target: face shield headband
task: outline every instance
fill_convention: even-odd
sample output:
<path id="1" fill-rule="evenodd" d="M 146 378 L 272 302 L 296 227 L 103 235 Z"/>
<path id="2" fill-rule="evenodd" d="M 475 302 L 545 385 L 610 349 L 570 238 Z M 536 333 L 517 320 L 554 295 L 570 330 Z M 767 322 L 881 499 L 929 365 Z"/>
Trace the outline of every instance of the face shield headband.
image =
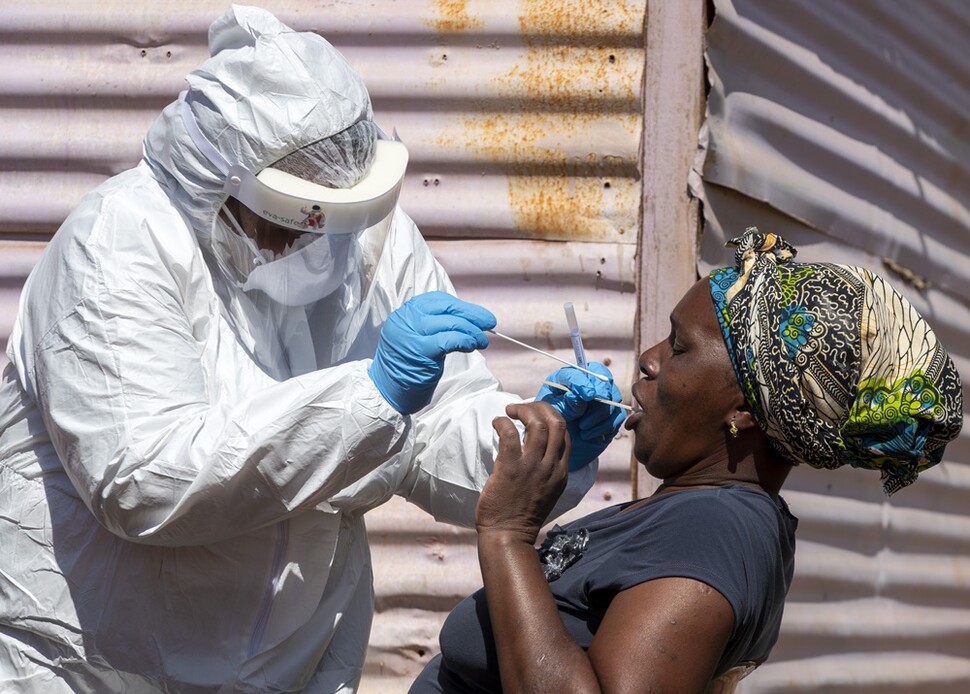
<path id="1" fill-rule="evenodd" d="M 378 223 L 393 212 L 398 199 L 408 159 L 408 151 L 402 142 L 390 140 L 379 128 L 374 159 L 368 173 L 351 188 L 328 188 L 270 167 L 255 175 L 241 164 L 230 164 L 201 131 L 191 111 L 189 99 L 186 93 L 182 99 L 181 116 L 187 132 L 200 152 L 225 175 L 224 191 L 238 200 L 257 215 L 279 226 L 305 232 L 343 234 L 359 232 Z"/>

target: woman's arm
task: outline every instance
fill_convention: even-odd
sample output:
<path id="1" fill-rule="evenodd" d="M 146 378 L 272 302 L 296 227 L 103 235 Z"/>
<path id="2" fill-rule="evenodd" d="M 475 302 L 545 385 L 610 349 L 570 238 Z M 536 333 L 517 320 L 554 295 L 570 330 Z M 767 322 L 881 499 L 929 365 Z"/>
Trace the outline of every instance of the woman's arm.
<path id="1" fill-rule="evenodd" d="M 711 679 L 733 626 L 734 616 L 730 604 L 721 594 L 701 581 L 683 578 L 662 578 L 643 583 L 619 593 L 608 610 L 588 653 L 573 640 L 562 623 L 533 546 L 549 505 L 555 501 L 565 479 L 569 451 L 564 422 L 543 403 L 507 407 L 507 413 L 527 425 L 525 439 L 520 443 L 517 429 L 508 418 L 495 419 L 494 426 L 500 437 L 499 455 L 478 507 L 478 549 L 504 691 L 509 692 L 615 692 L 652 691 L 703 692 Z"/>
<path id="2" fill-rule="evenodd" d="M 589 648 L 589 657 L 598 676 L 600 689 L 592 691 L 617 692 L 667 691 L 703 693 L 715 675 L 715 670 L 734 627 L 734 611 L 725 596 L 705 583 L 691 578 L 669 577 L 644 582 L 621 592 L 614 598 Z"/>

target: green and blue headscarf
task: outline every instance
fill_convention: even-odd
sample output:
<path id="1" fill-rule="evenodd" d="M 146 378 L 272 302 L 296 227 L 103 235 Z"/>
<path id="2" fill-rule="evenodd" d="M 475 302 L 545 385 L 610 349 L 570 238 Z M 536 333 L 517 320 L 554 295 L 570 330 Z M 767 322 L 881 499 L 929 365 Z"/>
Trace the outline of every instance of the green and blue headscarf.
<path id="1" fill-rule="evenodd" d="M 724 340 L 747 402 L 775 448 L 789 461 L 829 469 L 845 465 L 881 471 L 884 490 L 890 495 L 915 481 L 919 473 L 940 462 L 946 444 L 958 435 L 962 424 L 962 388 L 958 372 L 927 323 L 911 304 L 883 279 L 862 268 L 835 264 L 794 262 L 796 250 L 781 237 L 749 227 L 743 236 L 733 239 L 736 266 L 712 271 L 709 282 Z"/>

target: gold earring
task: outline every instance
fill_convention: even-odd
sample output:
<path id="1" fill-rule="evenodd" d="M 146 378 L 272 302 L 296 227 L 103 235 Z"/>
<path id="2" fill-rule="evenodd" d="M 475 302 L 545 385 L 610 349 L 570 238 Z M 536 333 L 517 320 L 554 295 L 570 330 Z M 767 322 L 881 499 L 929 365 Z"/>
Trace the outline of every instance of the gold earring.
<path id="1" fill-rule="evenodd" d="M 729 431 L 732 438 L 738 438 L 739 431 L 734 420 L 732 418 Z"/>

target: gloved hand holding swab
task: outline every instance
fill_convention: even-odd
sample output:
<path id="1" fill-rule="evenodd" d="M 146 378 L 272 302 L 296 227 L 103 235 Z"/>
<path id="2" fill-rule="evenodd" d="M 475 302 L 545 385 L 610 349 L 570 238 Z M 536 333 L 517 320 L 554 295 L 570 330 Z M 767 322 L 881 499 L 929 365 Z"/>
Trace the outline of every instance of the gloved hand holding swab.
<path id="1" fill-rule="evenodd" d="M 619 407 L 632 412 L 633 408 L 629 405 L 619 402 L 596 397 L 592 400 L 605 404 Z M 544 380 L 542 384 L 564 392 L 571 392 L 569 388 L 562 384 L 547 380 Z"/>
<path id="2" fill-rule="evenodd" d="M 605 450 L 627 416 L 626 408 L 619 403 L 624 398 L 611 378 L 605 383 L 590 377 L 574 366 L 560 369 L 548 376 L 536 395 L 535 400 L 546 402 L 561 414 L 566 423 L 572 445 L 569 464 L 570 471 L 580 469 L 594 460 Z M 610 378 L 609 369 L 596 361 L 587 363 L 590 369 Z"/>
<path id="3" fill-rule="evenodd" d="M 621 402 L 622 395 L 610 376 L 609 370 L 603 364 L 587 362 L 574 310 L 571 302 L 564 305 L 577 364 L 573 364 L 559 357 L 491 329 L 484 331 L 566 365 L 546 378 L 535 399 L 548 402 L 565 418 L 572 445 L 569 464 L 571 472 L 583 468 L 599 456 L 614 437 L 626 416 L 625 411 L 632 411 L 632 407 Z M 575 371 L 594 377 L 597 381 L 589 381 Z"/>
<path id="4" fill-rule="evenodd" d="M 572 344 L 577 365 L 583 368 L 587 368 L 587 363 L 585 351 L 583 344 L 573 303 L 567 301 L 563 306 L 570 334 Z M 594 401 L 603 403 L 609 405 L 614 405 L 632 411 L 632 407 L 619 402 L 596 397 Z M 556 382 L 545 380 L 544 385 L 563 391 L 570 392 L 568 387 Z"/>

